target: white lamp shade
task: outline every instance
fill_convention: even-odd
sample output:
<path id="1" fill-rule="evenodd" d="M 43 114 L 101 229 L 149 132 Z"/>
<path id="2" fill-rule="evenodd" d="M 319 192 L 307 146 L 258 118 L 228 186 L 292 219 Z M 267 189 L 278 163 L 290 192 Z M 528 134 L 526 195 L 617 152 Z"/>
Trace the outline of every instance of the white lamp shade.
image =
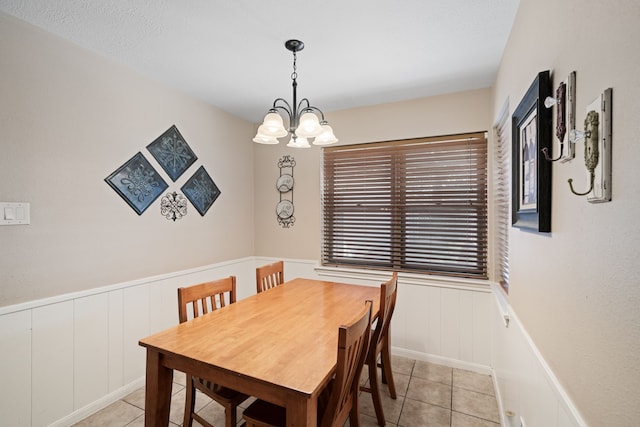
<path id="1" fill-rule="evenodd" d="M 331 127 L 327 124 L 323 124 L 321 127 L 323 131 L 320 135 L 316 137 L 313 143 L 315 145 L 327 145 L 332 144 L 338 142 L 338 140 L 335 136 Z"/>
<path id="2" fill-rule="evenodd" d="M 286 136 L 288 132 L 284 127 L 278 128 L 274 127 L 270 127 L 266 125 L 261 124 L 258 129 L 257 134 L 270 137 L 278 138 Z"/>
<path id="3" fill-rule="evenodd" d="M 287 145 L 287 147 L 296 148 L 308 148 L 311 146 L 310 145 L 307 139 L 302 137 L 299 137 L 295 138 L 293 136 Z"/>
<path id="4" fill-rule="evenodd" d="M 284 127 L 282 117 L 278 113 L 272 112 L 266 115 L 261 126 L 258 129 L 258 134 L 277 138 L 286 136 L 288 132 Z"/>
<path id="5" fill-rule="evenodd" d="M 268 136 L 258 133 L 253 139 L 254 142 L 262 144 L 277 144 L 280 142 L 274 137 Z"/>
<path id="6" fill-rule="evenodd" d="M 309 112 L 305 112 L 307 113 L 302 114 L 297 128 L 295 132 L 298 137 L 309 138 L 316 137 L 322 133 L 323 131 L 318 118 L 316 114 Z"/>

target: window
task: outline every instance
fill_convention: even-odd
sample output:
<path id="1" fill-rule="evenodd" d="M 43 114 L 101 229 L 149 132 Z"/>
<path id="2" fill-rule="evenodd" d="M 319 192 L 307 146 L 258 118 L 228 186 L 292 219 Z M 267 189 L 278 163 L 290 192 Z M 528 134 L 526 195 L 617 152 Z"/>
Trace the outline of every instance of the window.
<path id="1" fill-rule="evenodd" d="M 493 177 L 494 189 L 493 201 L 494 213 L 494 252 L 495 278 L 508 294 L 509 282 L 509 230 L 511 222 L 510 218 L 511 182 L 511 170 L 510 166 L 511 152 L 511 130 L 508 109 L 506 105 L 494 129 L 496 144 L 494 151 L 494 173 Z"/>
<path id="2" fill-rule="evenodd" d="M 484 132 L 449 136 L 323 148 L 322 182 L 323 236 L 322 259 L 324 265 L 353 266 L 487 279 L 487 142 Z"/>

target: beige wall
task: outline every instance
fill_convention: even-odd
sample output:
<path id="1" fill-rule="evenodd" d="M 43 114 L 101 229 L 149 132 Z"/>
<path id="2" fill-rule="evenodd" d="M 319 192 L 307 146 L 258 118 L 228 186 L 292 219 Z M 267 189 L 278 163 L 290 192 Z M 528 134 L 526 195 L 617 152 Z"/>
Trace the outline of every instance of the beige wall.
<path id="1" fill-rule="evenodd" d="M 31 203 L 31 225 L 0 227 L 0 306 L 107 285 L 253 254 L 253 183 L 252 124 L 246 122 L 147 79 L 118 64 L 77 47 L 0 13 L 0 201 L 22 201 Z M 190 205 L 186 217 L 173 223 L 160 215 L 159 199 L 140 217 L 103 181 L 108 175 L 140 150 L 155 165 L 145 147 L 174 123 L 198 156 L 197 163 L 174 184 L 162 171 L 171 191 L 177 191 L 199 165 L 204 165 L 223 193 L 203 217 Z"/>
<path id="2" fill-rule="evenodd" d="M 577 127 L 582 128 L 587 105 L 606 88 L 613 87 L 613 202 L 597 205 L 588 203 L 585 198 L 571 195 L 566 179 L 574 178 L 577 189 L 587 189 L 582 143 L 577 144 L 576 158 L 570 164 L 553 164 L 552 199 L 552 234 L 539 235 L 511 229 L 510 238 L 511 291 L 509 301 L 548 363 L 589 425 L 636 426 L 640 415 L 640 367 L 638 356 L 640 349 L 640 228 L 637 221 L 640 210 L 638 192 L 640 147 L 638 143 L 640 108 L 640 25 L 640 3 L 634 0 L 611 2 L 572 0 L 559 2 L 551 0 L 522 0 L 494 88 L 493 114 L 495 119 L 507 99 L 512 113 L 538 71 L 552 70 L 554 87 L 574 69 L 577 73 Z"/>
<path id="3" fill-rule="evenodd" d="M 31 226 L 0 226 L 0 306 L 111 284 L 250 255 L 319 260 L 320 234 L 320 149 L 300 150 L 250 144 L 254 126 L 135 74 L 131 70 L 0 14 L 0 149 L 0 201 L 31 202 Z M 481 90 L 385 105 L 326 113 L 342 144 L 488 130 L 507 99 L 512 112 L 538 71 L 552 69 L 555 83 L 576 69 L 578 123 L 583 120 L 586 106 L 607 87 L 613 87 L 613 202 L 595 206 L 569 193 L 566 180 L 573 176 L 580 189 L 585 185 L 581 143 L 573 163 L 553 165 L 552 234 L 540 235 L 511 230 L 511 293 L 508 300 L 564 388 L 590 425 L 632 425 L 640 416 L 640 365 L 637 361 L 640 350 L 640 261 L 638 253 L 640 201 L 638 194 L 639 167 L 640 67 L 640 2 L 623 0 L 617 2 L 522 0 L 493 91 Z M 191 208 L 187 217 L 174 223 L 160 217 L 158 200 L 139 218 L 102 179 L 174 123 L 182 132 L 223 193 L 204 218 Z M 296 157 L 294 201 L 296 225 L 283 230 L 275 219 L 277 160 L 286 153 Z M 164 177 L 177 191 L 189 174 L 175 183 Z"/>
<path id="4" fill-rule="evenodd" d="M 321 203 L 320 196 L 320 170 L 321 150 L 318 146 L 307 150 L 287 148 L 284 142 L 276 146 L 255 144 L 254 154 L 255 158 L 256 242 L 256 255 L 320 260 L 321 231 L 320 216 Z M 490 89 L 483 89 L 409 101 L 326 113 L 326 116 L 340 141 L 339 144 L 349 144 L 452 134 L 466 132 L 487 131 L 491 130 Z M 277 165 L 278 159 L 287 154 L 291 155 L 296 161 L 294 172 L 294 207 L 295 225 L 289 229 L 283 228 L 276 222 L 275 207 L 279 200 L 279 194 L 275 186 L 279 173 Z"/>

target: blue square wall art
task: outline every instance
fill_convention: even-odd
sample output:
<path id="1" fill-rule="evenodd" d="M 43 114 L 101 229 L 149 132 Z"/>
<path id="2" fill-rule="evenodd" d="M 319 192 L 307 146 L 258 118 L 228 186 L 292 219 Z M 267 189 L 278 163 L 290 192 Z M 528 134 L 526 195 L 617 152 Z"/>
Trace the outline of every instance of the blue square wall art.
<path id="1" fill-rule="evenodd" d="M 202 216 L 206 213 L 211 206 L 221 193 L 220 191 L 203 166 L 201 166 L 194 174 L 181 188 L 182 191 L 189 200 Z"/>
<path id="2" fill-rule="evenodd" d="M 149 151 L 169 176 L 175 182 L 198 158 L 186 142 L 175 125 L 173 125 L 152 143 L 146 147 Z"/>
<path id="3" fill-rule="evenodd" d="M 140 151 L 138 153 L 110 175 L 105 180 L 134 210 L 139 216 L 159 197 L 168 186 L 167 184 L 158 173 L 150 164 Z"/>

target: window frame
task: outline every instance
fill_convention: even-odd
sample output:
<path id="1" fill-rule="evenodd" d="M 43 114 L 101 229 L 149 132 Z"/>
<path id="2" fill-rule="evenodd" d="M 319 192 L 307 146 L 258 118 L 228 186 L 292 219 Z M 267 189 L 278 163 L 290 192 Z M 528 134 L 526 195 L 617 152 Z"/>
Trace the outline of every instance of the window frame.
<path id="1" fill-rule="evenodd" d="M 321 170 L 322 234 L 321 262 L 323 266 L 387 270 L 487 280 L 489 251 L 488 144 L 486 131 L 461 134 L 330 147 L 323 147 Z M 352 206 L 352 212 L 342 211 L 335 199 L 347 193 L 343 189 L 336 197 L 336 186 L 349 181 L 341 175 L 334 178 L 336 164 L 331 153 L 346 153 L 345 157 L 353 161 L 361 155 L 366 160 L 368 153 L 381 153 L 388 151 L 394 159 L 389 160 L 389 206 L 388 241 L 379 246 L 389 246 L 388 258 L 382 247 L 380 254 L 370 258 L 342 256 L 336 248 L 336 241 L 344 241 L 354 246 L 379 243 L 375 237 L 354 237 L 352 241 L 347 237 L 346 225 L 342 230 L 342 237 L 336 238 L 339 227 L 335 218 L 353 216 L 367 217 L 366 207 L 357 212 Z M 443 201 L 457 190 L 446 190 L 444 195 L 433 196 L 437 191 L 424 191 L 429 186 L 440 190 L 446 182 L 450 188 L 463 181 L 471 188 L 478 188 L 475 192 L 479 202 L 469 202 L 469 206 L 460 207 L 459 211 L 443 203 L 444 216 L 450 221 L 472 222 L 473 217 L 478 224 L 471 239 L 459 230 L 469 225 L 437 223 L 437 214 L 430 221 L 421 221 L 420 216 L 428 216 L 420 210 L 422 197 L 427 203 Z M 374 196 L 365 196 L 367 184 L 354 175 L 353 194 L 344 196 L 371 200 Z M 353 224 L 364 227 L 353 232 L 363 234 L 370 231 L 384 235 L 384 229 L 380 231 L 365 221 L 369 217 L 355 219 Z M 407 153 L 422 149 L 428 154 L 417 154 L 418 160 L 397 160 Z M 459 258 L 457 262 L 448 260 L 456 251 L 465 252 L 474 252 L 474 257 Z M 452 248 L 455 244 L 444 240 L 452 236 L 459 239 L 459 249 L 442 252 L 442 248 Z M 468 172 L 463 176 L 455 176 L 464 161 L 469 161 Z M 418 241 L 420 237 L 434 240 L 441 239 L 440 243 L 424 244 Z M 432 257 L 424 257 L 421 249 L 434 249 Z M 417 178 L 406 172 L 410 166 L 418 170 Z M 459 147 L 466 147 L 468 160 L 460 161 L 460 154 L 466 150 Z M 455 230 L 441 236 L 435 233 L 449 228 Z M 438 149 L 442 151 L 445 160 L 432 160 L 437 158 Z M 414 239 L 412 249 L 408 249 L 407 239 Z M 455 152 L 458 157 L 452 161 L 450 152 Z M 380 215 L 380 223 L 385 224 L 385 215 Z M 413 179 L 421 180 L 422 185 L 409 181 Z M 453 171 L 444 170 L 445 166 L 452 165 Z M 435 165 L 442 165 L 440 171 L 436 171 Z M 477 249 L 473 249 L 473 242 L 478 242 Z M 419 210 L 411 216 L 410 209 Z M 405 202 L 411 197 L 416 199 L 412 202 Z M 377 216 L 371 216 L 371 221 L 376 221 Z M 420 262 L 410 261 L 411 256 Z M 462 206 L 467 200 L 457 202 Z M 458 215 L 453 221 L 448 217 Z M 407 190 L 412 184 L 414 190 Z M 416 224 L 408 225 L 412 221 Z"/>

